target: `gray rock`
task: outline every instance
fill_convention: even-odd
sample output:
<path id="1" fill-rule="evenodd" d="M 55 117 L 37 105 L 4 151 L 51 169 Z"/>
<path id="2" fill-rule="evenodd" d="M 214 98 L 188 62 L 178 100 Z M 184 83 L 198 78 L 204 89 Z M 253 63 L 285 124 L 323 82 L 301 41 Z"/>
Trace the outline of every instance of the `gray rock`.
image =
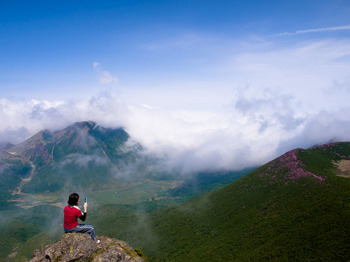
<path id="1" fill-rule="evenodd" d="M 62 262 L 73 261 L 105 262 L 114 261 L 131 261 L 140 262 L 147 261 L 147 258 L 140 251 L 132 249 L 129 245 L 122 241 L 116 239 L 105 237 L 99 237 L 100 243 L 96 244 L 88 234 L 71 233 L 69 234 L 64 234 L 59 242 L 46 246 L 40 250 L 36 250 L 33 252 L 32 259 L 28 262 L 39 262 L 58 261 Z"/>

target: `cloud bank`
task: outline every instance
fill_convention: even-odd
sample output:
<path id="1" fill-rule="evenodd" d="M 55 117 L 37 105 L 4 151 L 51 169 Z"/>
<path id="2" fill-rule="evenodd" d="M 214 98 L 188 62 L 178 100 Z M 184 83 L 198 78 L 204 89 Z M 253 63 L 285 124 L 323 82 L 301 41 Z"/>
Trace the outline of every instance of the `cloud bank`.
<path id="1" fill-rule="evenodd" d="M 294 113 L 288 97 L 271 97 L 271 100 L 280 99 L 280 105 L 270 104 L 270 100 L 250 101 L 242 98 L 237 101 L 231 112 L 219 113 L 204 111 L 170 111 L 144 106 L 129 106 L 116 98 L 106 95 L 95 97 L 84 103 L 54 104 L 50 107 L 46 107 L 47 103 L 26 104 L 29 113 L 24 113 L 20 110 L 12 111 L 18 122 L 1 131 L 1 142 L 8 142 L 19 143 L 28 136 L 44 128 L 56 129 L 65 127 L 75 121 L 92 120 L 103 126 L 110 127 L 123 126 L 133 139 L 141 143 L 148 153 L 156 155 L 165 160 L 160 164 L 167 170 L 175 170 L 187 173 L 201 170 L 216 169 L 231 169 L 238 170 L 243 168 L 262 164 L 295 147 L 307 147 L 330 141 L 350 141 L 350 107 L 332 112 L 324 111 L 309 115 L 299 116 Z M 19 108 L 18 102 L 6 101 L 13 106 Z M 106 101 L 111 101 L 102 108 L 98 104 Z M 285 103 L 286 109 L 277 111 L 282 108 Z"/>
<path id="2" fill-rule="evenodd" d="M 331 141 L 350 141 L 350 73 L 350 40 L 333 40 L 312 41 L 286 46 L 276 46 L 268 42 L 260 43 L 244 51 L 234 53 L 229 47 L 224 58 L 216 59 L 207 70 L 212 73 L 212 79 L 208 78 L 204 89 L 202 83 L 194 84 L 191 89 L 181 88 L 164 90 L 155 86 L 156 99 L 152 100 L 146 92 L 130 91 L 123 98 L 108 92 L 98 94 L 85 100 L 66 100 L 62 101 L 44 100 L 17 100 L 13 98 L 0 98 L 0 142 L 18 143 L 34 133 L 46 128 L 53 130 L 61 129 L 76 121 L 92 120 L 105 127 L 124 127 L 133 139 L 141 144 L 148 152 L 164 159 L 162 166 L 170 170 L 177 169 L 184 173 L 212 169 L 239 169 L 262 164 L 293 148 L 300 147 L 304 148 Z M 102 73 L 101 65 L 96 62 L 92 65 Z M 214 82 L 221 77 L 226 80 Z"/>

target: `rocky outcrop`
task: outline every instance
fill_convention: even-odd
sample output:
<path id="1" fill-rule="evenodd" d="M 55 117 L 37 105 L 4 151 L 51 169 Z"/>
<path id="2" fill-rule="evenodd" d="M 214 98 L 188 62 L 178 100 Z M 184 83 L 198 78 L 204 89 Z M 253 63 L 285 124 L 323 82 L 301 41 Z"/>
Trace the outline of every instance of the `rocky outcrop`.
<path id="1" fill-rule="evenodd" d="M 62 262 L 73 261 L 94 261 L 98 262 L 121 261 L 129 261 L 140 262 L 147 261 L 147 259 L 141 251 L 136 249 L 132 249 L 129 245 L 122 241 L 116 239 L 104 237 L 99 237 L 100 243 L 98 244 L 91 240 L 90 236 L 87 234 L 72 233 L 68 234 L 64 234 L 59 242 L 47 246 L 40 250 L 34 250 L 32 258 L 29 262 L 39 262 L 58 261 Z"/>

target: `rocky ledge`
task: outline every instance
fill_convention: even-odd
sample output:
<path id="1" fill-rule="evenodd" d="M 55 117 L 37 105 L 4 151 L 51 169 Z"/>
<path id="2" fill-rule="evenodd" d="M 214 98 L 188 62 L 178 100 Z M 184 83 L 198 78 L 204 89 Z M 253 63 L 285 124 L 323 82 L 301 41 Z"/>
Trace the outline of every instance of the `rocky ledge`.
<path id="1" fill-rule="evenodd" d="M 116 239 L 105 237 L 99 237 L 100 243 L 98 244 L 91 240 L 90 236 L 87 234 L 71 233 L 69 234 L 64 234 L 59 242 L 46 246 L 40 250 L 36 250 L 33 252 L 32 259 L 28 262 L 37 262 L 58 261 L 62 262 L 71 261 L 107 262 L 112 261 L 128 261 L 141 262 L 148 261 L 144 254 L 140 250 L 131 248 L 129 245 L 122 241 Z"/>

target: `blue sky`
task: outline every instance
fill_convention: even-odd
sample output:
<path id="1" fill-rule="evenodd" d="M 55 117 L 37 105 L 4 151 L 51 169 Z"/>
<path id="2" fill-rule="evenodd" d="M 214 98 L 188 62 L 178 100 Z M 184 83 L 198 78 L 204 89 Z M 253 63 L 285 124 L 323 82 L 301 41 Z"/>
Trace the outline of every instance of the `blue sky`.
<path id="1" fill-rule="evenodd" d="M 124 126 L 133 138 L 149 149 L 169 156 L 170 162 L 185 164 L 184 170 L 191 170 L 193 163 L 204 168 L 209 159 L 219 167 L 237 168 L 263 162 L 294 147 L 304 147 L 333 140 L 350 140 L 350 107 L 350 1 L 115 1 L 0 1 L 0 142 L 19 142 L 43 128 L 58 129 L 74 121 L 93 120 L 108 126 Z"/>
<path id="2" fill-rule="evenodd" d="M 62 96 L 67 98 L 67 91 L 78 93 L 83 89 L 92 94 L 99 89 L 92 63 L 97 61 L 111 74 L 118 76 L 120 88 L 149 88 L 157 85 L 166 88 L 169 83 L 177 83 L 182 81 L 205 81 L 212 73 L 212 63 L 220 63 L 227 54 L 229 46 L 239 45 L 239 51 L 244 51 L 246 44 L 257 43 L 252 48 L 259 48 L 259 37 L 263 43 L 269 35 L 301 30 L 349 25 L 350 4 L 346 1 L 33 1 L 0 1 L 1 77 L 1 86 L 4 95 L 50 97 L 50 89 L 52 97 Z M 297 39 L 272 39 L 281 46 Z M 307 38 L 323 36 L 307 36 Z"/>

